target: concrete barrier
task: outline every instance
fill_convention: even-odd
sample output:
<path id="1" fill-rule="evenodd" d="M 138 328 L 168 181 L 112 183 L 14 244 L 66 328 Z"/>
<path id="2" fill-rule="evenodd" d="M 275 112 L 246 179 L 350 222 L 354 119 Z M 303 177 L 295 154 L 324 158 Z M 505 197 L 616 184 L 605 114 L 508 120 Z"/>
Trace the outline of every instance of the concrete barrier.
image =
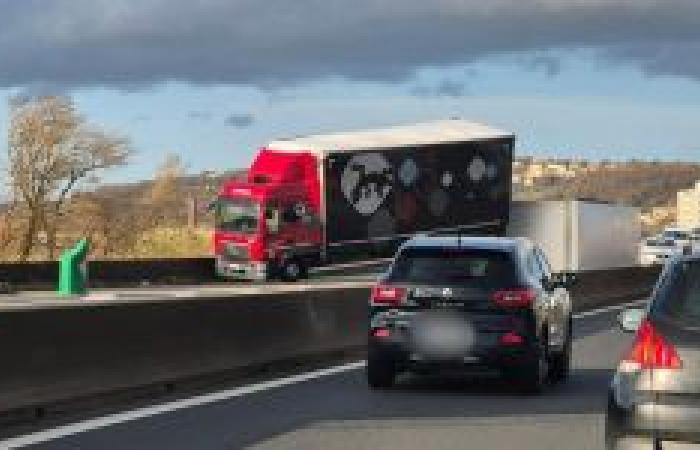
<path id="1" fill-rule="evenodd" d="M 320 284 L 306 290 L 297 287 L 293 290 L 262 295 L 242 295 L 230 298 L 183 298 L 124 303 L 0 311 L 0 416 L 34 411 L 58 403 L 153 385 L 171 386 L 189 378 L 224 372 L 250 366 L 329 353 L 363 346 L 366 338 L 368 283 Z M 649 293 L 656 276 L 656 270 L 634 268 L 580 274 L 580 284 L 573 290 L 575 310 L 580 310 L 639 298 Z"/>
<path id="2" fill-rule="evenodd" d="M 158 383 L 172 383 L 185 379 L 253 365 L 320 354 L 361 345 L 365 334 L 367 287 L 323 289 L 258 296 L 239 296 L 232 298 L 186 299 L 155 302 L 11 311 L 0 313 L 0 354 L 2 358 L 0 373 L 0 411 L 7 412 L 24 408 L 34 409 L 57 402 Z"/>
<path id="3" fill-rule="evenodd" d="M 163 258 L 159 259 L 93 260 L 88 261 L 89 287 L 112 287 L 137 286 L 145 282 L 152 284 L 194 284 L 209 283 L 216 281 L 215 270 L 215 262 L 213 258 Z M 6 290 L 43 290 L 55 288 L 58 280 L 58 261 L 44 261 L 42 262 L 10 263 L 0 263 L 0 283 L 7 286 Z"/>
<path id="4" fill-rule="evenodd" d="M 656 266 L 646 267 L 622 268 L 617 269 L 586 271 L 578 274 L 578 282 L 571 290 L 571 294 L 574 301 L 574 310 L 578 312 L 616 303 L 640 299 L 650 294 L 653 287 L 660 273 L 660 267 Z"/>
<path id="5" fill-rule="evenodd" d="M 210 284 L 220 281 L 216 275 L 214 258 L 205 257 L 201 258 L 174 258 L 111 260 L 88 260 L 88 288 L 112 288 L 131 287 L 143 285 L 191 285 Z M 53 260 L 43 262 L 9 263 L 0 263 L 0 294 L 29 290 L 50 290 L 56 288 L 58 277 L 58 263 Z M 372 267 L 386 265 L 387 259 L 380 258 L 342 264 L 330 265 L 311 269 L 311 273 L 340 274 L 361 273 Z"/>

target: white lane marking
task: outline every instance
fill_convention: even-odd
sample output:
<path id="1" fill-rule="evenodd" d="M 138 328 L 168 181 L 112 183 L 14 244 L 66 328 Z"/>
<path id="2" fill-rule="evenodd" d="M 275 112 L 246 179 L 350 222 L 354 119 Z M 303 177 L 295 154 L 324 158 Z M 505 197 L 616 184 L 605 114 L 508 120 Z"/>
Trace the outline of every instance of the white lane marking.
<path id="1" fill-rule="evenodd" d="M 0 449 L 14 449 L 46 442 L 89 431 L 170 412 L 208 404 L 259 392 L 291 385 L 340 373 L 355 370 L 365 366 L 366 361 L 359 361 L 351 363 L 287 377 L 189 398 L 100 417 L 12 438 L 0 442 Z M 639 301 L 605 307 L 572 315 L 574 319 L 581 319 L 646 303 L 647 299 Z"/>
<path id="2" fill-rule="evenodd" d="M 646 299 L 633 302 L 610 306 L 596 309 L 575 314 L 573 316 L 574 319 L 581 319 L 586 317 L 593 316 L 601 314 L 612 311 L 621 310 L 629 307 L 638 306 L 648 303 L 649 299 Z"/>
<path id="3" fill-rule="evenodd" d="M 29 445 L 33 445 L 73 435 L 130 421 L 138 420 L 165 413 L 212 403 L 307 381 L 358 369 L 365 366 L 365 360 L 350 363 L 296 375 L 231 389 L 199 396 L 114 414 L 66 425 L 5 440 L 0 442 L 0 449 L 14 449 Z"/>

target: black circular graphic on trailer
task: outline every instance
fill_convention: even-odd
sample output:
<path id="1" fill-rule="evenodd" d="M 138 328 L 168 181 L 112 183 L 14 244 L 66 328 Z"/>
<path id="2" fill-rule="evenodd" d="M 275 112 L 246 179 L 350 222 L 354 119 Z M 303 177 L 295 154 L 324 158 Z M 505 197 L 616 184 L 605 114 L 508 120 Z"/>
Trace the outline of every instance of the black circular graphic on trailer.
<path id="1" fill-rule="evenodd" d="M 374 214 L 382 205 L 392 190 L 394 178 L 391 166 L 383 155 L 376 153 L 367 153 L 353 156 L 348 162 L 343 171 L 341 178 L 341 188 L 346 199 L 359 214 L 366 216 Z"/>

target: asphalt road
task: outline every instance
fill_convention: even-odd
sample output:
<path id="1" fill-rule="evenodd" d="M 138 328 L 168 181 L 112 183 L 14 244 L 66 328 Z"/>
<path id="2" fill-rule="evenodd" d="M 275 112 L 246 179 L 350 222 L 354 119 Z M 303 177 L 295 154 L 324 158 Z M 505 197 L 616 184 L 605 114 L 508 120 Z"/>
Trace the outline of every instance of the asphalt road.
<path id="1" fill-rule="evenodd" d="M 286 449 L 480 449 L 501 448 L 569 450 L 602 448 L 603 422 L 606 389 L 617 359 L 631 338 L 614 329 L 614 311 L 578 319 L 575 323 L 574 372 L 567 383 L 553 387 L 541 396 L 522 395 L 497 380 L 407 378 L 391 391 L 375 392 L 366 389 L 362 367 L 291 384 L 269 388 L 223 400 L 141 418 L 63 437 L 29 447 L 44 450 L 83 449 L 175 449 L 227 450 L 250 447 L 261 450 Z"/>

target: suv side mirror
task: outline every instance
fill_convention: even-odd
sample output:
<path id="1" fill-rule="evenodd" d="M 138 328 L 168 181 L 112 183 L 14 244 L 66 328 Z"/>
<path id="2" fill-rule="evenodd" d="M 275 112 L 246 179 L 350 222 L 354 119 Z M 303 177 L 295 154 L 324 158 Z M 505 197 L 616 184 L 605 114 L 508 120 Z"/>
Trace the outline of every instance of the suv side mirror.
<path id="1" fill-rule="evenodd" d="M 543 276 L 541 280 L 541 284 L 543 289 L 548 292 L 554 291 L 553 290 L 557 287 L 553 277 L 549 278 L 550 277 Z"/>
<path id="2" fill-rule="evenodd" d="M 553 274 L 549 280 L 549 285 L 553 288 L 569 288 L 573 286 L 577 281 L 577 275 L 572 272 L 558 272 Z"/>
<path id="3" fill-rule="evenodd" d="M 617 320 L 620 327 L 624 332 L 633 333 L 637 332 L 640 326 L 646 315 L 646 310 L 637 308 L 623 310 L 617 317 Z"/>

